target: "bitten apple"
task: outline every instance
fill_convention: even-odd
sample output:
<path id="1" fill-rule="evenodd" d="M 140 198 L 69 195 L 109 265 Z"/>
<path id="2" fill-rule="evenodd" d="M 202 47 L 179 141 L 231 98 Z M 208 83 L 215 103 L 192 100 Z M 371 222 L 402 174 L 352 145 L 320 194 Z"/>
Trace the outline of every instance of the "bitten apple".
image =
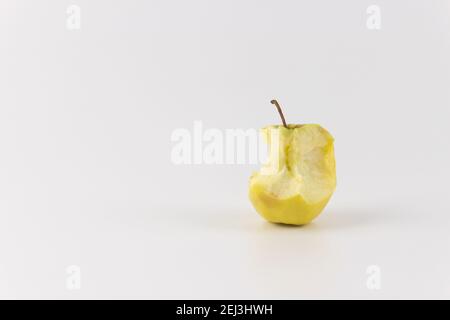
<path id="1" fill-rule="evenodd" d="M 336 187 L 336 176 L 333 138 L 329 132 L 317 124 L 286 124 L 281 108 L 276 100 L 270 101 L 276 106 L 281 117 L 283 125 L 269 126 L 262 129 L 264 137 L 269 146 L 269 159 L 259 172 L 253 174 L 250 179 L 249 197 L 257 212 L 270 222 L 298 225 L 303 225 L 310 222 L 321 213 L 331 197 Z"/>

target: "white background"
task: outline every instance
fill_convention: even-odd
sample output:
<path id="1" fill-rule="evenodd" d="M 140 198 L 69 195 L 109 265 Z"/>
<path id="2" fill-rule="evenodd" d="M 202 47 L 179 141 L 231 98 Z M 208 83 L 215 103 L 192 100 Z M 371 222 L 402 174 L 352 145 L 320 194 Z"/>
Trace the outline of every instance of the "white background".
<path id="1" fill-rule="evenodd" d="M 450 298 L 450 190 L 449 111 L 450 95 L 450 1 L 415 0 L 377 1 L 296 1 L 254 0 L 128 1 L 85 0 L 63 1 L 1 0 L 0 9 L 0 298 L 391 298 Z M 247 198 L 248 178 L 257 165 L 174 165 L 171 161 L 171 134 L 177 127 L 192 130 L 194 120 L 201 120 L 206 128 L 258 128 L 280 121 L 269 100 L 276 97 L 283 104 L 288 123 L 320 123 L 335 136 L 338 188 L 327 208 L 313 224 L 303 227 L 285 227 L 264 222 L 255 212 Z M 71 3 L 81 7 L 81 30 L 66 29 L 66 9 Z M 72 264 L 81 267 L 81 290 L 68 290 L 66 268 Z M 375 4 L 381 8 L 381 30 L 368 30 L 366 7 Z M 381 271 L 381 290 L 370 290 L 366 285 L 369 265 L 378 265 Z"/>

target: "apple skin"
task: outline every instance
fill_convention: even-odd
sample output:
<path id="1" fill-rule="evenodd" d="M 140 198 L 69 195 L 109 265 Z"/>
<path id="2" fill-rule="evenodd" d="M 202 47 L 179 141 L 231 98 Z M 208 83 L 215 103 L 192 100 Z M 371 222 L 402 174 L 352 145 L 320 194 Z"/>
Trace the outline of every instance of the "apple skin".
<path id="1" fill-rule="evenodd" d="M 265 187 L 260 185 L 256 185 L 252 187 L 249 196 L 251 201 L 257 212 L 268 221 L 273 223 L 277 223 L 297 225 L 304 225 L 309 223 L 320 214 L 327 204 L 331 196 L 317 203 L 309 203 L 303 199 L 303 197 L 299 195 L 288 199 L 279 199 L 274 197 L 267 193 Z"/>
<path id="2" fill-rule="evenodd" d="M 334 151 L 334 139 L 330 133 L 317 124 L 308 124 L 304 125 L 290 125 L 286 128 L 282 126 L 270 126 L 262 129 L 265 138 L 271 149 L 275 140 L 271 134 L 277 130 L 277 150 L 272 150 L 269 162 L 273 161 L 273 152 L 278 152 L 276 161 L 280 164 L 275 171 L 262 173 L 263 170 L 252 175 L 250 179 L 249 198 L 257 212 L 269 222 L 296 225 L 304 225 L 309 223 L 321 213 L 329 201 L 336 187 L 336 175 Z"/>

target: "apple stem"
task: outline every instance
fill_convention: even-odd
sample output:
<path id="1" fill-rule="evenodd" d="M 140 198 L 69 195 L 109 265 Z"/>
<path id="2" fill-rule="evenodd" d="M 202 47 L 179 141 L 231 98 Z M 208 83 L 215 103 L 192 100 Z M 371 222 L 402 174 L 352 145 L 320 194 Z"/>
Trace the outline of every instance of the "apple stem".
<path id="1" fill-rule="evenodd" d="M 286 128 L 288 128 L 286 122 L 281 108 L 277 100 L 273 99 L 275 100 L 271 100 L 271 103 L 275 105 L 281 118 L 283 125 Z"/>

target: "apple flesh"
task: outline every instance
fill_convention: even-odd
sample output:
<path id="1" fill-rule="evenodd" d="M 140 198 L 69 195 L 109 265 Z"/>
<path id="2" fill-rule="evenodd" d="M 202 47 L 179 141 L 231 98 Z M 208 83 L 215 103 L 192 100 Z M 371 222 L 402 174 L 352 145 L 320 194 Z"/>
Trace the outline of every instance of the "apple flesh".
<path id="1" fill-rule="evenodd" d="M 333 144 L 334 140 L 330 133 L 319 125 L 313 124 L 306 124 L 302 125 L 272 126 L 261 129 L 265 139 L 269 146 L 269 161 L 263 166 L 259 172 L 253 174 L 250 179 L 249 198 L 258 213 L 270 222 L 297 225 L 303 225 L 310 222 L 321 213 L 331 197 L 336 187 L 336 176 L 334 150 Z"/>

